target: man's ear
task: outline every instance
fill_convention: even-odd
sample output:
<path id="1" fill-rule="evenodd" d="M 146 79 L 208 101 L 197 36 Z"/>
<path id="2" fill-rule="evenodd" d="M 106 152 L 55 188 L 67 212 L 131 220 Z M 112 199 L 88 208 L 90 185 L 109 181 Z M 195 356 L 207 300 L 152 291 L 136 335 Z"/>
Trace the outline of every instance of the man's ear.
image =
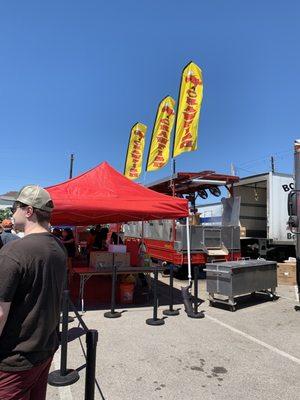
<path id="1" fill-rule="evenodd" d="M 26 217 L 29 218 L 33 215 L 34 211 L 32 206 L 28 206 L 26 210 Z"/>

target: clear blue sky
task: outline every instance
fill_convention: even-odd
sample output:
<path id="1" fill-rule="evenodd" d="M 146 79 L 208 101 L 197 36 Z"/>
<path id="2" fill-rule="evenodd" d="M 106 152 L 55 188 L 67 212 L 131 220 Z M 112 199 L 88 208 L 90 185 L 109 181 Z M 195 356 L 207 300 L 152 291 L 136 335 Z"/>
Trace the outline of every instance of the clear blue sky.
<path id="1" fill-rule="evenodd" d="M 230 173 L 230 162 L 234 163 L 240 176 L 263 172 L 270 168 L 269 158 L 273 153 L 277 170 L 281 172 L 293 172 L 293 141 L 300 136 L 300 53 L 299 49 L 300 29 L 300 1 L 283 0 L 244 1 L 240 0 L 147 1 L 54 0 L 50 1 L 28 0 L 20 2 L 2 2 L 0 9 L 0 96 L 1 164 L 0 194 L 32 182 L 47 186 L 63 181 L 68 177 L 69 155 L 75 153 L 74 175 L 78 174 L 106 160 L 119 170 L 123 169 L 130 128 L 137 120 L 148 125 L 147 150 L 157 105 L 164 96 L 171 95 L 177 99 L 181 70 L 192 59 L 203 69 L 204 92 L 197 151 L 177 157 L 177 170 L 215 170 L 222 173 Z M 148 173 L 141 181 L 149 182 L 170 174 L 170 164 L 159 172 Z"/>

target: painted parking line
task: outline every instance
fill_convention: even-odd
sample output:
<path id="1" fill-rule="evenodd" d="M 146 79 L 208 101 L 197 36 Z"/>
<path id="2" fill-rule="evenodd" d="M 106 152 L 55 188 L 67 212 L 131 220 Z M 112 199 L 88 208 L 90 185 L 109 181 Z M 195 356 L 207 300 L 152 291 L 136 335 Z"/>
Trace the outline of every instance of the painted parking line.
<path id="1" fill-rule="evenodd" d="M 215 318 L 208 315 L 206 315 L 206 318 L 218 324 L 223 327 L 228 329 L 233 332 L 240 335 L 257 344 L 268 349 L 269 350 L 290 360 L 299 365 L 300 365 L 300 359 L 289 354 L 281 350 L 262 341 L 250 335 L 231 326 Z"/>
<path id="2" fill-rule="evenodd" d="M 61 387 L 57 387 L 59 394 L 60 399 L 63 400 L 73 400 L 73 398 L 70 387 L 68 386 L 63 386 Z M 55 368 L 55 370 L 59 370 L 60 368 L 60 358 L 59 353 L 61 353 L 57 351 L 54 356 L 53 361 Z"/>
<path id="3" fill-rule="evenodd" d="M 280 300 L 281 299 L 283 299 L 293 302 L 294 304 L 296 300 L 297 299 L 288 297 L 281 295 L 279 295 Z"/>

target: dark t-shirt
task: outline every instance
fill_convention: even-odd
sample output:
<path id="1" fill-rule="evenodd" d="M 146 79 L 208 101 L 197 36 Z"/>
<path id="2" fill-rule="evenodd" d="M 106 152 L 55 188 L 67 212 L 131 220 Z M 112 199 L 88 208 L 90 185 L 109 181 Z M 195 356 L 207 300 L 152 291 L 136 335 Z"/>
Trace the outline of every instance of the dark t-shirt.
<path id="1" fill-rule="evenodd" d="M 9 314 L 0 339 L 0 370 L 7 371 L 17 371 L 26 370 L 45 361 L 54 354 L 58 347 L 58 340 L 56 330 L 59 320 L 61 296 L 66 275 L 66 253 L 63 245 L 51 234 L 46 232 L 30 234 L 19 240 L 9 242 L 0 251 L 0 302 L 11 302 Z"/>

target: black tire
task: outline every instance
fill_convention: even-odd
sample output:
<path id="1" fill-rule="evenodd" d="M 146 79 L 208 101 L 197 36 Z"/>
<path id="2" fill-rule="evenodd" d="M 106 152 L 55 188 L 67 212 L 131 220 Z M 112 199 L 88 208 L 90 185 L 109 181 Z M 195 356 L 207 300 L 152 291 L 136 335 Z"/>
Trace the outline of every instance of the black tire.
<path id="1" fill-rule="evenodd" d="M 180 267 L 179 265 L 177 271 L 174 271 L 174 276 L 176 279 L 183 280 L 187 280 L 188 278 L 188 270 L 187 265 L 181 265 Z"/>

